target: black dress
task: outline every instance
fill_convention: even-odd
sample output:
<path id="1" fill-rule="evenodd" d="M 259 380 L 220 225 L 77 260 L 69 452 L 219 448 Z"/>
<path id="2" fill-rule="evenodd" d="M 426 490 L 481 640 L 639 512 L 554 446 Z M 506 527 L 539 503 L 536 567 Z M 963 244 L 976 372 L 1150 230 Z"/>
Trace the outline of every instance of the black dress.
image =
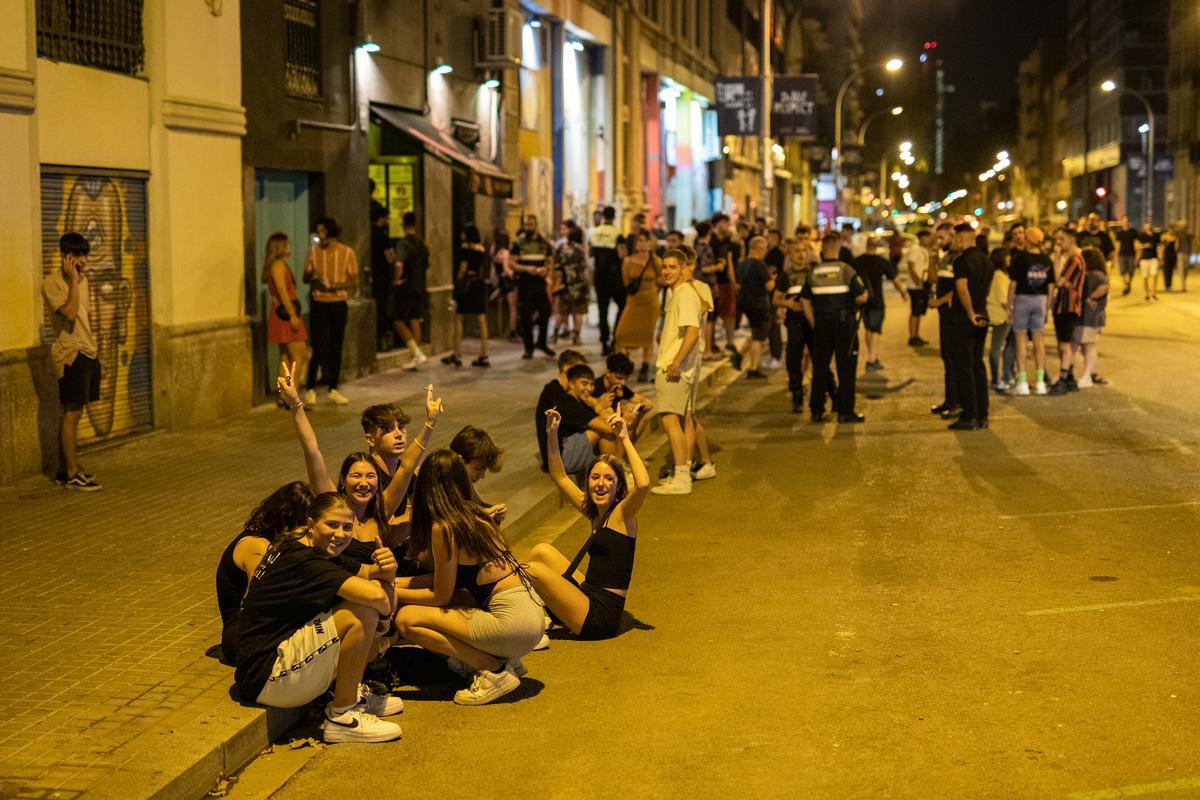
<path id="1" fill-rule="evenodd" d="M 488 258 L 486 252 L 472 248 L 464 248 L 459 252 L 458 265 L 465 261 L 467 266 L 465 274 L 459 277 L 456 270 L 454 293 L 457 313 L 464 315 L 477 315 L 486 313 L 486 269 L 488 265 Z"/>

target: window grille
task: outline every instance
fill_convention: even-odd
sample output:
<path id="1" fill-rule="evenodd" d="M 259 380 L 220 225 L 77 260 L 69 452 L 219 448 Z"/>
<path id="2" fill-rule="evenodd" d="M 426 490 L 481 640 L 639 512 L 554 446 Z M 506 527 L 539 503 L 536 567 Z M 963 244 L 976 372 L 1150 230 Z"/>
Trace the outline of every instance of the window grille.
<path id="1" fill-rule="evenodd" d="M 143 25 L 143 0 L 36 0 L 37 55 L 55 60 L 131 74 L 141 72 L 144 62 Z"/>
<path id="2" fill-rule="evenodd" d="M 306 97 L 319 97 L 321 88 L 321 65 L 317 0 L 284 0 L 284 9 L 286 45 L 286 69 L 285 82 L 287 90 L 290 94 Z"/>

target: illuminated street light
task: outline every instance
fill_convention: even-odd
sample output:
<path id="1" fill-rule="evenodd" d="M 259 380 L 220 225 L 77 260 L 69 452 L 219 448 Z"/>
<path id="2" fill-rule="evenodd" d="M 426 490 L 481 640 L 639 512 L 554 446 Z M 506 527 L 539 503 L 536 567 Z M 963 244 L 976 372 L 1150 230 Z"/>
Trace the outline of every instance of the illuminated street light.
<path id="1" fill-rule="evenodd" d="M 1105 92 L 1110 92 L 1114 91 L 1117 87 L 1116 83 L 1110 79 L 1104 81 L 1100 84 L 1100 88 Z"/>
<path id="2" fill-rule="evenodd" d="M 890 113 L 894 116 L 898 116 L 903 113 L 904 110 L 902 106 L 896 106 L 891 109 Z"/>
<path id="3" fill-rule="evenodd" d="M 903 61 L 898 58 L 893 58 L 886 62 L 885 67 L 886 71 L 891 72 L 895 72 L 899 70 L 903 67 Z"/>
<path id="4" fill-rule="evenodd" d="M 1007 150 L 1002 150 L 996 154 L 996 160 L 999 162 L 1005 162 L 1009 160 L 1009 154 Z"/>
<path id="5" fill-rule="evenodd" d="M 1144 134 L 1149 132 L 1149 123 L 1144 123 L 1138 127 L 1138 132 Z"/>
<path id="6" fill-rule="evenodd" d="M 912 149 L 912 141 L 904 141 L 899 145 L 899 149 L 901 152 L 908 151 Z"/>
<path id="7" fill-rule="evenodd" d="M 834 129 L 835 138 L 834 149 L 831 153 L 833 164 L 833 172 L 835 193 L 834 204 L 834 213 L 835 217 L 840 213 L 842 194 L 842 181 L 841 156 L 843 152 L 843 126 L 842 119 L 845 96 L 851 85 L 862 76 L 878 69 L 882 66 L 885 71 L 893 73 L 903 68 L 903 61 L 898 58 L 892 58 L 882 65 L 876 64 L 867 66 L 851 72 L 842 83 L 836 95 L 834 113 Z"/>

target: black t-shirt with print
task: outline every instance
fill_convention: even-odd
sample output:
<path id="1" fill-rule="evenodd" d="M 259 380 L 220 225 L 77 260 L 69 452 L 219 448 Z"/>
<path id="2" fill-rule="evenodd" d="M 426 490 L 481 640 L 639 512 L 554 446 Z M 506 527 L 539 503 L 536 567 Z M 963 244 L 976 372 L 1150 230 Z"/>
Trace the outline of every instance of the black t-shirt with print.
<path id="1" fill-rule="evenodd" d="M 1015 295 L 1046 295 L 1053 278 L 1053 272 L 1050 255 L 1026 251 L 1014 251 L 1009 266 L 1009 276 L 1016 286 Z"/>
<path id="2" fill-rule="evenodd" d="M 243 700 L 253 702 L 265 686 L 276 658 L 277 647 L 317 615 L 331 609 L 338 601 L 338 592 L 344 583 L 357 572 L 357 564 L 343 557 L 327 558 L 294 538 L 282 542 L 264 556 L 249 583 L 238 619 L 236 682 Z"/>
<path id="3" fill-rule="evenodd" d="M 1116 237 L 1119 247 L 1118 254 L 1125 256 L 1133 256 L 1135 253 L 1134 244 L 1138 238 L 1138 232 L 1133 229 L 1123 229 L 1116 232 Z"/>

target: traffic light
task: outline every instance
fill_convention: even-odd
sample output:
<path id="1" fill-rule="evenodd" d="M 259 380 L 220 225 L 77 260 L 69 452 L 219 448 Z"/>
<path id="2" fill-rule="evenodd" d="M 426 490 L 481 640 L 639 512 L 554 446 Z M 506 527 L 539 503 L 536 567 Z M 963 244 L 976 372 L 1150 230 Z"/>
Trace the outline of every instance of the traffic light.
<path id="1" fill-rule="evenodd" d="M 923 49 L 926 50 L 936 49 L 938 45 L 938 41 L 925 41 L 923 44 Z"/>
<path id="2" fill-rule="evenodd" d="M 1108 191 L 1106 187 L 1102 186 L 1098 186 L 1094 191 L 1096 197 L 1101 200 L 1105 199 L 1108 195 Z"/>

